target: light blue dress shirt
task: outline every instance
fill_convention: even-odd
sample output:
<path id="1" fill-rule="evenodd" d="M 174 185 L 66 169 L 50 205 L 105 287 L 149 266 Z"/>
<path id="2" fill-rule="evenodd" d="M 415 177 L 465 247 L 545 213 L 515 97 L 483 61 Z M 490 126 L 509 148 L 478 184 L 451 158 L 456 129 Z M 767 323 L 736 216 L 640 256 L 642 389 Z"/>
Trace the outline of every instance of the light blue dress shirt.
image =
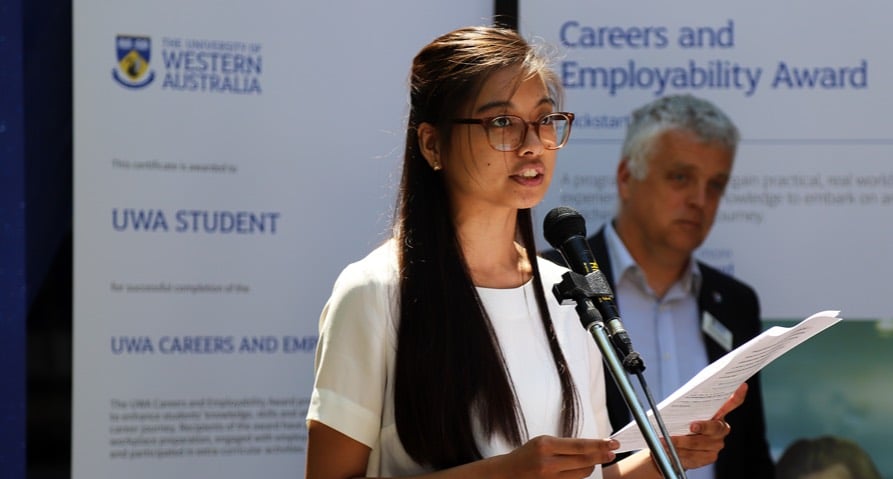
<path id="1" fill-rule="evenodd" d="M 658 403 L 688 381 L 709 363 L 707 351 L 702 337 L 697 299 L 702 279 L 700 271 L 695 262 L 691 261 L 683 276 L 673 284 L 664 296 L 659 299 L 648 285 L 641 268 L 637 265 L 610 222 L 605 225 L 605 239 L 612 268 L 615 299 L 625 328 L 628 332 L 634 348 L 645 362 L 644 376 L 653 397 Z M 714 479 L 713 465 L 686 472 L 688 479 Z M 630 378 L 645 410 L 649 409 L 637 378 Z"/>

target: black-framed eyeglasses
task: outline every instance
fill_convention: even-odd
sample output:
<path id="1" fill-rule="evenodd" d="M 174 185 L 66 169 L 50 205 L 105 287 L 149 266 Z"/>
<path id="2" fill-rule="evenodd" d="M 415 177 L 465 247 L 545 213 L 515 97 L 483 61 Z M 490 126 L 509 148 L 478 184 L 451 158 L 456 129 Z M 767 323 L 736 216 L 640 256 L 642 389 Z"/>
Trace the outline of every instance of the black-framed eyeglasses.
<path id="1" fill-rule="evenodd" d="M 546 149 L 555 150 L 562 148 L 567 143 L 575 114 L 567 112 L 554 112 L 542 116 L 534 121 L 527 121 L 515 115 L 502 115 L 477 119 L 473 118 L 459 119 L 453 119 L 453 123 L 464 124 L 478 124 L 483 127 L 487 135 L 490 146 L 497 151 L 506 152 L 516 151 L 524 144 L 529 125 L 533 126 L 535 132 Z"/>

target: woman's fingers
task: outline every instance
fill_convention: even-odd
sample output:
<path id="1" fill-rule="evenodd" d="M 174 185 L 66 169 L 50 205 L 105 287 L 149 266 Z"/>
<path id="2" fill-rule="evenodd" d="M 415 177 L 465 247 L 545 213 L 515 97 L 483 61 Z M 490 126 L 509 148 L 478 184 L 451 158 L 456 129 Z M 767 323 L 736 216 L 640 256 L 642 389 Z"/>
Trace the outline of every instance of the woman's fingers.
<path id="1" fill-rule="evenodd" d="M 742 383 L 725 403 L 721 406 L 712 419 L 722 420 L 729 413 L 738 407 L 744 402 L 748 388 L 748 383 Z"/>
<path id="2" fill-rule="evenodd" d="M 506 466 L 512 473 L 512 477 L 519 478 L 562 478 L 585 477 L 589 476 L 596 466 L 613 460 L 615 456 L 613 450 L 619 448 L 619 443 L 615 440 L 561 438 L 550 436 L 540 436 L 530 440 L 526 444 L 504 457 L 509 462 Z"/>

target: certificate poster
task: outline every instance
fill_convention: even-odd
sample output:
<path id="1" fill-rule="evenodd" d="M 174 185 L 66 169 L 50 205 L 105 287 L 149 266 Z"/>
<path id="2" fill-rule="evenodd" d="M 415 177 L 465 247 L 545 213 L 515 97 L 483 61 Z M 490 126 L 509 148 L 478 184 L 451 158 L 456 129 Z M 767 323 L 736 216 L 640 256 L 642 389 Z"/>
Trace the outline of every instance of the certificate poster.
<path id="1" fill-rule="evenodd" d="M 816 310 L 840 310 L 844 321 L 824 337 L 852 338 L 847 322 L 861 323 L 859 334 L 880 346 L 889 342 L 893 305 L 886 276 L 893 267 L 893 238 L 893 137 L 887 116 L 893 104 L 893 62 L 882 39 L 887 37 L 890 3 L 870 0 L 853 3 L 794 1 L 718 2 L 699 0 L 668 3 L 655 0 L 612 1 L 566 0 L 551 2 L 519 0 L 520 31 L 528 38 L 538 39 L 556 51 L 554 66 L 567 90 L 566 109 L 577 114 L 570 143 L 561 151 L 552 188 L 536 213 L 538 227 L 548 210 L 561 204 L 575 207 L 585 216 L 590 234 L 613 216 L 616 206 L 615 172 L 630 111 L 665 94 L 688 93 L 713 101 L 737 123 L 742 137 L 731 182 L 724 197 L 712 232 L 697 256 L 756 287 L 765 319 L 791 323 Z M 810 416 L 815 421 L 842 421 L 836 399 L 859 405 L 848 410 L 849 431 L 860 442 L 877 444 L 875 433 L 889 430 L 892 413 L 889 390 L 845 388 L 822 374 L 837 353 L 813 355 L 811 365 L 798 373 L 803 379 L 831 385 L 816 392 L 825 399 L 824 416 Z M 775 418 L 793 411 L 772 410 L 776 403 L 768 401 L 770 440 L 777 456 L 792 439 Z M 853 347 L 853 361 L 870 371 L 864 375 L 887 374 L 874 350 Z M 790 387 L 788 374 L 766 375 L 766 399 Z M 893 465 L 886 463 L 884 474 L 893 478 Z M 874 393 L 886 394 L 881 401 L 869 400 Z"/>
<path id="2" fill-rule="evenodd" d="M 310 396 L 318 317 L 340 268 L 362 256 L 386 236 L 405 126 L 409 65 L 418 49 L 439 34 L 463 25 L 488 23 L 492 7 L 472 0 L 431 5 L 401 0 L 382 5 L 354 0 L 333 6 L 281 1 L 103 2 L 74 1 L 74 284 L 72 478 L 114 477 L 301 477 L 304 466 L 306 405 Z"/>

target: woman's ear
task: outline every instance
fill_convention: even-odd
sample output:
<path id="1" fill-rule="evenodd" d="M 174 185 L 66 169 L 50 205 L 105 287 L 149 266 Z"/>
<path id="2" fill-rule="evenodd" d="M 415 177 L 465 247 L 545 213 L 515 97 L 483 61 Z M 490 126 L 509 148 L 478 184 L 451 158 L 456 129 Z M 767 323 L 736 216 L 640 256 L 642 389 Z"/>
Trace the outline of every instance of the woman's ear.
<path id="1" fill-rule="evenodd" d="M 441 149 L 439 143 L 440 141 L 437 130 L 432 124 L 424 122 L 417 127 L 419 146 L 422 154 L 429 165 L 433 170 L 438 171 L 442 169 L 440 153 Z"/>

